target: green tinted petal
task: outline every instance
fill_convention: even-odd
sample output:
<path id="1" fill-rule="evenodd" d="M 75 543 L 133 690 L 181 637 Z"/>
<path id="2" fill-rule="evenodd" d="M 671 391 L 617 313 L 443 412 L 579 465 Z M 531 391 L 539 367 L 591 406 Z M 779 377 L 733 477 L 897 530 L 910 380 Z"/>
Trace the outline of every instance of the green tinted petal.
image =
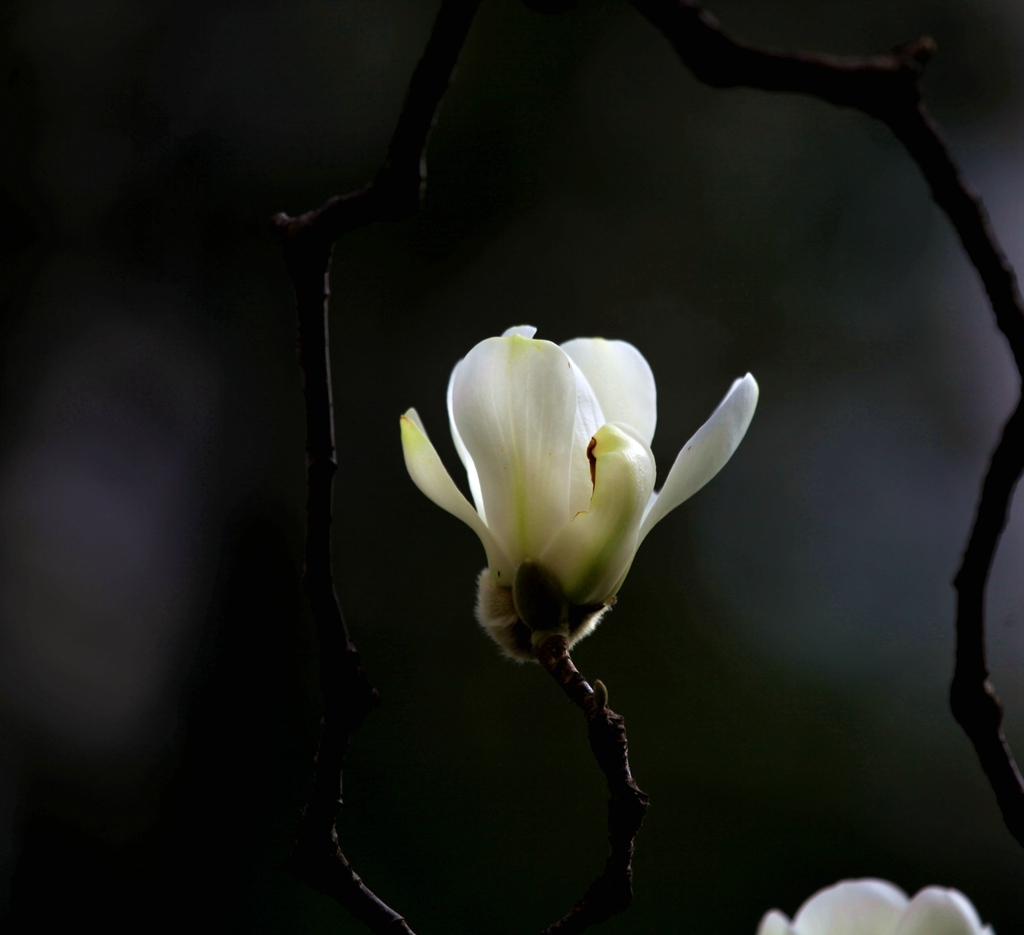
<path id="1" fill-rule="evenodd" d="M 461 520 L 476 532 L 484 546 L 490 567 L 498 581 L 511 581 L 513 569 L 507 557 L 480 516 L 455 485 L 424 431 L 418 415 L 414 409 L 410 409 L 401 419 L 401 434 L 406 466 L 411 478 L 419 489 L 436 504 Z"/>
<path id="2" fill-rule="evenodd" d="M 587 511 L 578 514 L 561 530 L 539 561 L 560 583 L 569 602 L 578 605 L 602 604 L 615 595 L 616 586 L 631 562 L 636 549 L 638 529 L 654 483 L 655 465 L 649 449 L 628 425 L 607 424 L 595 433 L 592 451 L 594 470 L 594 492 Z"/>

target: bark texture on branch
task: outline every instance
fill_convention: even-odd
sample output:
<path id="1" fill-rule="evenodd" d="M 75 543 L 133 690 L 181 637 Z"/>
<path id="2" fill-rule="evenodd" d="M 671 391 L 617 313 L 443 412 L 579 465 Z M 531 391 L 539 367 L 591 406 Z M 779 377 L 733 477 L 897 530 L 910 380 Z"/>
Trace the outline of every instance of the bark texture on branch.
<path id="1" fill-rule="evenodd" d="M 280 213 L 271 221 L 282 242 L 286 262 L 296 294 L 300 364 L 303 374 L 307 437 L 307 509 L 304 583 L 317 630 L 324 711 L 311 794 L 301 818 L 291 865 L 299 877 L 340 904 L 378 935 L 414 935 L 402 916 L 377 897 L 362 881 L 339 847 L 335 820 L 342 803 L 342 776 L 349 739 L 380 699 L 364 670 L 341 613 L 331 570 L 332 481 L 337 468 L 328 325 L 330 261 L 334 243 L 345 232 L 379 221 L 397 220 L 414 214 L 420 205 L 425 177 L 425 151 L 440 102 L 447 88 L 480 0 L 444 0 L 425 50 L 413 75 L 385 163 L 373 182 L 353 193 L 329 199 L 321 207 L 295 218 Z"/>
<path id="2" fill-rule="evenodd" d="M 413 74 L 384 164 L 373 181 L 350 193 L 330 198 L 320 207 L 296 217 L 280 213 L 271 222 L 286 242 L 299 242 L 301 250 L 330 249 L 334 242 L 347 232 L 378 222 L 402 220 L 414 215 L 420 208 L 426 182 L 426 150 L 440 104 L 453 76 L 458 58 L 481 0 L 444 0 L 421 58 Z"/>
<path id="3" fill-rule="evenodd" d="M 342 801 L 341 780 L 349 740 L 378 700 L 345 625 L 331 575 L 332 484 L 336 463 L 328 332 L 329 269 L 334 242 L 346 232 L 377 222 L 405 219 L 419 210 L 425 183 L 425 153 L 431 130 L 480 0 L 444 0 L 422 57 L 413 76 L 384 164 L 372 183 L 297 217 L 279 214 L 273 220 L 295 288 L 306 408 L 308 489 L 305 584 L 320 643 L 324 714 L 312 792 L 301 819 L 293 860 L 297 874 L 344 906 L 376 933 L 413 934 L 403 918 L 367 889 L 339 848 L 335 820 Z M 1014 273 L 998 245 L 979 199 L 969 189 L 923 105 L 918 81 L 933 48 L 925 38 L 889 54 L 864 58 L 843 58 L 759 49 L 731 37 L 698 5 L 680 0 L 631 0 L 634 7 L 660 29 L 698 80 L 717 88 L 748 87 L 769 91 L 805 93 L 837 105 L 854 108 L 883 121 L 906 148 L 926 178 L 935 201 L 948 216 L 979 275 L 1020 372 L 1024 377 L 1024 313 Z M 1024 470 L 1024 404 L 1019 403 L 992 455 L 971 534 L 957 578 L 957 664 L 950 695 L 954 714 L 972 741 L 995 793 L 1008 828 L 1024 845 L 1024 784 L 1001 730 L 1002 710 L 989 680 L 984 645 L 984 591 L 1016 483 Z M 630 774 L 624 724 L 575 669 L 562 638 L 553 636 L 539 650 L 540 661 L 585 716 L 592 751 L 607 780 L 610 796 L 608 815 L 610 853 L 602 873 L 570 912 L 546 930 L 550 933 L 578 933 L 628 907 L 631 897 L 633 844 L 649 804 Z M 566 0 L 529 0 L 532 7 L 554 14 L 571 6 Z"/>
<path id="4" fill-rule="evenodd" d="M 609 793 L 608 814 L 608 837 L 610 852 L 602 872 L 566 916 L 546 929 L 543 935 L 569 935 L 580 932 L 628 908 L 632 900 L 632 860 L 636 837 L 648 808 L 648 797 L 638 787 L 631 774 L 628 759 L 628 747 L 623 718 L 606 706 L 606 693 L 600 683 L 595 683 L 601 691 L 595 692 L 571 661 L 565 636 L 550 636 L 537 650 L 538 661 L 552 676 L 568 697 L 583 713 L 588 725 L 588 737 L 593 754 L 606 779 Z"/>
<path id="5" fill-rule="evenodd" d="M 919 79 L 934 47 L 927 37 L 884 56 L 846 58 L 758 49 L 729 35 L 709 13 L 687 0 L 631 0 L 633 6 L 664 34 L 696 79 L 718 88 L 744 87 L 779 92 L 799 92 L 882 119 L 904 146 L 928 182 L 934 202 L 946 213 L 985 289 L 998 327 L 1006 338 L 1022 382 L 1024 378 L 1024 309 L 1014 271 L 1000 248 L 980 199 L 972 192 L 923 104 Z M 955 584 L 958 595 L 956 623 L 956 660 L 950 695 L 953 714 L 973 744 L 1011 834 L 1024 846 L 1024 782 L 1001 729 L 1002 708 L 989 677 L 984 638 L 984 593 L 998 542 L 1007 521 L 1012 494 L 1024 468 L 1024 397 L 1019 397 L 1015 411 L 1006 423 L 984 479 L 972 529 Z"/>

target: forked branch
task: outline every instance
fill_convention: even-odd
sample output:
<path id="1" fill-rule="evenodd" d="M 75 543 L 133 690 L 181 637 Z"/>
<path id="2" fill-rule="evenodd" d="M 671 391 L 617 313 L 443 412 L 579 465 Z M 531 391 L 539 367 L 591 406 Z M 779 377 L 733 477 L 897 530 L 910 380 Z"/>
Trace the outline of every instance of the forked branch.
<path id="1" fill-rule="evenodd" d="M 416 69 L 383 167 L 371 183 L 295 218 L 281 213 L 273 219 L 296 292 L 307 423 L 308 489 L 305 581 L 321 647 L 321 678 L 325 709 L 313 788 L 301 822 L 294 857 L 295 869 L 305 880 L 352 911 L 376 933 L 412 933 L 407 924 L 364 885 L 338 847 L 335 819 L 341 803 L 341 778 L 348 741 L 378 700 L 344 624 L 330 572 L 331 490 L 336 464 L 327 321 L 329 266 L 334 243 L 344 233 L 372 223 L 406 218 L 418 211 L 425 181 L 425 153 L 430 131 L 480 0 L 444 0 L 423 56 Z M 730 37 L 708 13 L 685 0 L 632 0 L 633 5 L 662 31 L 697 78 L 708 85 L 803 93 L 874 116 L 886 123 L 921 169 L 939 206 L 946 212 L 980 277 L 1020 372 L 1024 377 L 1024 313 L 1014 273 L 997 244 L 980 201 L 973 195 L 923 106 L 918 82 L 933 47 L 925 38 L 881 57 L 842 58 L 759 49 Z M 954 713 L 973 743 L 998 800 L 1008 829 L 1024 844 L 1024 784 L 1000 729 L 1002 711 L 988 677 L 984 645 L 984 591 L 1014 489 L 1024 467 L 1024 404 L 1018 403 L 992 456 L 958 578 L 957 663 L 950 696 Z M 564 643 L 553 637 L 539 652 L 542 663 L 586 717 L 592 750 L 608 781 L 610 854 L 602 874 L 570 912 L 546 932 L 579 932 L 629 906 L 634 840 L 647 808 L 647 799 L 630 776 L 623 719 L 610 711 L 573 666 Z M 566 5 L 538 0 L 536 5 L 555 12 Z"/>
<path id="2" fill-rule="evenodd" d="M 799 92 L 881 119 L 900 140 L 925 177 L 937 205 L 946 213 L 985 289 L 998 326 L 1006 338 L 1020 375 L 1024 381 L 1024 309 L 1014 272 L 998 244 L 979 198 L 970 189 L 922 102 L 919 80 L 934 45 L 923 38 L 885 56 L 846 58 L 758 49 L 728 35 L 713 17 L 697 5 L 683 0 L 631 0 L 633 6 L 661 30 L 696 78 L 714 87 L 746 87 L 770 91 Z M 1019 399 L 1014 413 L 1006 423 L 984 479 L 972 529 L 955 584 L 958 594 L 956 626 L 956 662 L 950 697 L 953 713 L 973 744 L 999 804 L 1007 829 L 1024 846 L 1024 783 L 1001 729 L 1002 709 L 989 678 L 984 635 L 984 593 L 998 542 L 1007 520 L 1012 494 L 1024 468 L 1024 401 Z"/>
<path id="3" fill-rule="evenodd" d="M 316 626 L 321 658 L 320 673 L 324 710 L 312 792 L 302 815 L 292 862 L 296 874 L 349 910 L 375 933 L 391 935 L 413 934 L 403 918 L 377 897 L 362 881 L 339 848 L 335 821 L 342 802 L 342 775 L 348 742 L 379 698 L 363 669 L 341 613 L 331 571 L 332 480 L 337 468 L 331 380 L 328 322 L 330 260 L 335 240 L 347 231 L 378 221 L 401 219 L 418 211 L 425 175 L 425 150 L 439 104 L 448 86 L 479 0 L 444 0 L 422 58 L 414 73 L 385 163 L 373 182 L 354 193 L 329 199 L 322 207 L 296 218 L 281 214 L 273 218 L 296 294 L 300 365 L 303 373 L 307 436 L 307 512 L 304 584 Z"/>

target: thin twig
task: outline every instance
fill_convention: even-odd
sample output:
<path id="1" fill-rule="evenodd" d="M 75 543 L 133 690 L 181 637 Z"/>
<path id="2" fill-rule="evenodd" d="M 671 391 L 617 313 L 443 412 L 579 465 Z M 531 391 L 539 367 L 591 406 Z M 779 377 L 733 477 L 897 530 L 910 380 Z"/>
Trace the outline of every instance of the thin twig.
<path id="1" fill-rule="evenodd" d="M 946 213 L 985 288 L 998 326 L 1006 338 L 1020 375 L 1024 380 L 1024 309 L 1013 270 L 998 244 L 979 198 L 971 191 L 924 106 L 919 85 L 922 70 L 933 51 L 931 40 L 921 39 L 887 55 L 868 58 L 845 58 L 757 49 L 728 35 L 713 17 L 697 5 L 683 0 L 631 0 L 635 8 L 660 29 L 698 80 L 717 88 L 740 87 L 802 93 L 842 106 L 850 107 L 882 120 L 900 140 L 925 177 L 937 205 Z M 1024 468 L 1024 400 L 1021 396 L 993 453 L 978 503 L 974 524 L 955 583 L 958 594 L 956 629 L 956 664 L 950 692 L 952 712 L 973 744 L 998 801 L 1007 829 L 1024 846 L 1024 783 L 1001 729 L 1002 709 L 989 678 L 984 639 L 984 592 L 998 542 L 1006 523 L 1012 494 Z"/>
<path id="2" fill-rule="evenodd" d="M 424 187 L 426 145 L 441 101 L 480 0 L 444 0 L 422 58 L 414 72 L 386 160 L 375 181 L 355 192 L 328 200 L 322 207 L 296 218 L 280 213 L 272 222 L 280 238 L 296 294 L 300 361 L 304 379 L 307 439 L 307 513 L 304 581 L 320 645 L 320 680 L 325 705 L 312 790 L 300 822 L 291 865 L 302 879 L 346 908 L 378 935 L 413 935 L 406 921 L 367 888 L 339 848 L 335 821 L 342 802 L 342 776 L 349 740 L 379 699 L 363 668 L 342 616 L 331 572 L 332 481 L 337 468 L 328 329 L 329 271 L 334 241 L 347 231 L 375 222 L 404 218 L 418 211 Z"/>
<path id="3" fill-rule="evenodd" d="M 1024 783 L 1001 728 L 1002 708 L 995 690 L 988 677 L 984 638 L 984 594 L 995 551 L 1006 522 L 1013 490 L 1024 468 L 1024 403 L 1019 402 L 1003 431 L 999 444 L 992 456 L 983 487 L 973 530 L 954 584 L 958 593 L 957 659 L 950 697 L 953 713 L 973 743 L 997 798 L 1008 828 L 1024 844 L 1024 808 L 1021 804 L 1021 791 Z"/>
<path id="4" fill-rule="evenodd" d="M 636 837 L 648 808 L 648 797 L 639 789 L 630 772 L 627 743 L 623 718 L 598 701 L 594 691 L 575 667 L 569 655 L 566 638 L 552 635 L 542 644 L 537 653 L 538 661 L 553 677 L 571 701 L 581 709 L 588 724 L 588 735 L 592 752 L 606 779 L 610 797 L 608 807 L 608 837 L 610 849 L 603 871 L 566 916 L 546 929 L 543 935 L 573 935 L 628 908 L 632 900 L 632 859 Z"/>
<path id="5" fill-rule="evenodd" d="M 318 208 L 294 218 L 281 212 L 271 220 L 286 242 L 311 240 L 330 246 L 345 233 L 377 222 L 403 220 L 419 211 L 425 187 L 426 171 L 425 154 L 440 102 L 449 86 L 459 55 L 481 0 L 443 0 L 423 55 L 413 74 L 385 162 L 373 181 L 347 194 L 330 198 Z"/>

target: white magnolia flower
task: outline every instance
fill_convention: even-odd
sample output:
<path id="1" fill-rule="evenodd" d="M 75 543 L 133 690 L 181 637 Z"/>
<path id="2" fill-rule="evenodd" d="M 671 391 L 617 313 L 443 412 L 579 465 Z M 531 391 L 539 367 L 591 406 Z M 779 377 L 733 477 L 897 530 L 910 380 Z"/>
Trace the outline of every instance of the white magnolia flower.
<path id="1" fill-rule="evenodd" d="M 727 462 L 746 433 L 757 402 L 758 386 L 750 374 L 736 381 L 711 417 L 680 451 L 659 494 L 654 492 L 656 469 L 650 446 L 656 423 L 655 378 L 643 356 L 629 343 L 596 338 L 572 340 L 560 346 L 533 338 L 536 328 L 521 325 L 477 344 L 452 372 L 447 395 L 450 424 L 455 446 L 465 467 L 475 507 L 458 490 L 433 447 L 414 408 L 401 419 L 404 458 L 412 479 L 426 496 L 473 528 L 483 543 L 489 564 L 478 579 L 477 617 L 509 655 L 532 659 L 532 633 L 560 629 L 573 642 L 591 631 L 620 588 L 641 542 L 659 520 L 706 484 Z"/>
<path id="2" fill-rule="evenodd" d="M 910 900 L 900 888 L 878 878 L 840 882 L 815 894 L 803 904 L 792 921 L 777 910 L 771 910 L 761 921 L 756 935 L 994 935 L 991 926 L 983 926 L 972 903 L 958 890 L 933 887 L 924 888 Z"/>

